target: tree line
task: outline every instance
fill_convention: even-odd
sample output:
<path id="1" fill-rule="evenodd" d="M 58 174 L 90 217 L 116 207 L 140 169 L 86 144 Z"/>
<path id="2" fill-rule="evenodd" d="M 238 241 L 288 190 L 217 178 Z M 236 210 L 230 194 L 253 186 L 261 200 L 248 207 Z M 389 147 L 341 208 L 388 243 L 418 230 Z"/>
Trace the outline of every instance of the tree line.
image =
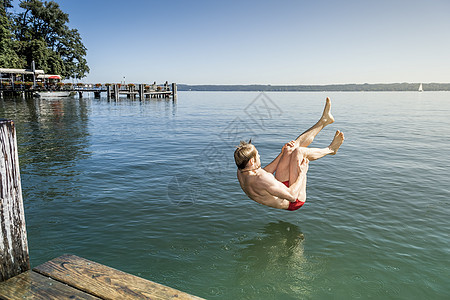
<path id="1" fill-rule="evenodd" d="M 324 92 L 345 91 L 368 91 L 366 92 L 375 91 L 418 91 L 419 83 L 400 83 L 378 84 L 370 84 L 366 83 L 364 84 L 342 84 L 320 85 L 239 85 L 194 85 L 178 84 L 177 89 L 181 91 L 294 91 L 317 92 L 326 91 Z M 450 83 L 427 83 L 423 85 L 423 90 L 428 91 L 450 91 Z"/>
<path id="2" fill-rule="evenodd" d="M 69 16 L 60 9 L 59 4 L 53 1 L 25 0 L 19 2 L 20 12 L 16 13 L 9 12 L 12 7 L 12 0 L 0 0 L 0 68 L 30 68 L 33 60 L 37 69 L 41 69 L 48 74 L 58 74 L 66 78 L 82 79 L 90 72 L 85 58 L 87 49 L 83 44 L 78 30 L 69 28 Z"/>

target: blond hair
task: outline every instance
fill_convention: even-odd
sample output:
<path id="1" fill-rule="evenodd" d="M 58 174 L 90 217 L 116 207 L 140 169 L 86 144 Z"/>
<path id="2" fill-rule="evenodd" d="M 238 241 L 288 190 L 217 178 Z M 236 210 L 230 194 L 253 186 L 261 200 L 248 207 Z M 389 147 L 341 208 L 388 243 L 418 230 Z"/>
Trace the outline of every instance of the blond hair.
<path id="1" fill-rule="evenodd" d="M 256 157 L 256 153 L 257 153 L 255 146 L 251 144 L 251 140 L 248 141 L 250 142 L 241 141 L 239 146 L 237 148 L 234 153 L 235 162 L 238 168 L 240 169 L 244 169 L 251 158 Z"/>

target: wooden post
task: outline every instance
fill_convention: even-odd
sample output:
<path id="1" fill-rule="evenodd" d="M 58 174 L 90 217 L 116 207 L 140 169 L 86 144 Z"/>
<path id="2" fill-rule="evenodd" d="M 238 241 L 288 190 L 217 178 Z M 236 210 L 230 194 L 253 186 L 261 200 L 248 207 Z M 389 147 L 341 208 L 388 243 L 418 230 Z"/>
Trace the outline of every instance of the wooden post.
<path id="1" fill-rule="evenodd" d="M 108 84 L 106 88 L 107 90 L 107 99 L 109 100 L 111 97 L 111 86 L 109 85 Z"/>
<path id="2" fill-rule="evenodd" d="M 139 96 L 141 101 L 144 100 L 144 84 L 140 84 L 139 87 Z"/>
<path id="3" fill-rule="evenodd" d="M 114 96 L 116 101 L 120 100 L 119 99 L 119 88 L 118 84 L 115 84 L 114 87 Z"/>
<path id="4" fill-rule="evenodd" d="M 177 87 L 176 83 L 172 83 L 172 92 L 173 100 L 177 100 Z"/>
<path id="5" fill-rule="evenodd" d="M 0 282 L 6 280 L 30 269 L 29 257 L 26 232 L 23 202 L 21 187 L 16 135 L 14 123 L 12 120 L 0 119 L 0 205 Z"/>
<path id="6" fill-rule="evenodd" d="M 132 87 L 130 86 L 128 86 L 127 91 L 127 98 L 130 99 L 131 97 L 131 91 Z"/>

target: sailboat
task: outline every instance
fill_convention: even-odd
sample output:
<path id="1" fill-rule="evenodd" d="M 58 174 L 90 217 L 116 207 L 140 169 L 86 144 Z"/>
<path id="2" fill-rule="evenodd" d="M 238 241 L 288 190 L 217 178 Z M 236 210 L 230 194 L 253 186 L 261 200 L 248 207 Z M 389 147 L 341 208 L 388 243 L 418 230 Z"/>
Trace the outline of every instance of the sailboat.
<path id="1" fill-rule="evenodd" d="M 422 83 L 420 83 L 418 91 L 420 92 L 424 92 L 423 91 Z"/>

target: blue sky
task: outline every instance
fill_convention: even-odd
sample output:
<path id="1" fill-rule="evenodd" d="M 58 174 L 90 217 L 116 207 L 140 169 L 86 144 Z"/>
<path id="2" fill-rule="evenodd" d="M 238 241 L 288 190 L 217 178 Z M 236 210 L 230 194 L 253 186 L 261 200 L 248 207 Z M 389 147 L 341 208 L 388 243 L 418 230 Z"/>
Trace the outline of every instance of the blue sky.
<path id="1" fill-rule="evenodd" d="M 121 82 L 125 76 L 126 82 L 161 82 L 165 81 L 192 84 L 311 84 L 357 83 L 424 82 L 450 82 L 450 20 L 448 16 L 450 5 L 449 0 L 409 1 L 398 0 L 356 1 L 328 1 L 324 0 L 272 1 L 186 1 L 147 1 L 141 0 L 115 1 L 57 0 L 63 11 L 69 14 L 71 28 L 77 28 L 88 51 L 87 57 L 91 72 L 83 82 Z"/>

